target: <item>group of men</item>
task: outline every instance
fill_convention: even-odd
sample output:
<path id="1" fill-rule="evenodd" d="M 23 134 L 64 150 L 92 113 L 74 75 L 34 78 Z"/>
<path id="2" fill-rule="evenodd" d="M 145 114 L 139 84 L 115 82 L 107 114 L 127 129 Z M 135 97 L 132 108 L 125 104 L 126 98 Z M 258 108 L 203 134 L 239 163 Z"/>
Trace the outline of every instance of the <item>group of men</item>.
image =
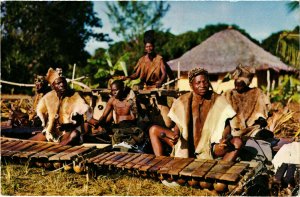
<path id="1" fill-rule="evenodd" d="M 259 123 L 263 122 L 267 119 L 269 103 L 268 99 L 260 89 L 249 87 L 255 72 L 252 68 L 239 65 L 233 75 L 235 82 L 235 88 L 220 95 L 214 92 L 209 79 L 209 74 L 204 68 L 194 68 L 189 72 L 188 77 L 191 91 L 178 97 L 169 108 L 165 97 L 155 97 L 164 125 L 152 121 L 146 128 L 139 124 L 139 104 L 133 91 L 124 85 L 123 80 L 140 78 L 143 86 L 160 88 L 167 78 L 167 66 L 162 57 L 154 52 L 154 40 L 145 34 L 144 40 L 145 48 L 145 55 L 140 58 L 135 68 L 135 73 L 128 77 L 122 77 L 111 84 L 111 95 L 101 117 L 97 120 L 93 119 L 91 108 L 79 94 L 68 87 L 66 79 L 51 68 L 48 72 L 46 78 L 53 89 L 42 97 L 37 106 L 37 114 L 41 120 L 44 127 L 43 132 L 33 137 L 32 140 L 55 141 L 63 145 L 70 144 L 78 144 L 82 142 L 82 135 L 97 135 L 105 125 L 113 123 L 112 128 L 112 144 L 116 145 L 123 142 L 130 145 L 138 145 L 144 143 L 146 139 L 150 139 L 154 155 L 164 155 L 169 153 L 165 151 L 167 145 L 172 148 L 171 156 L 182 157 L 192 157 L 204 159 L 223 158 L 223 160 L 232 161 L 236 159 L 243 144 L 242 136 L 253 136 L 262 127 Z"/>

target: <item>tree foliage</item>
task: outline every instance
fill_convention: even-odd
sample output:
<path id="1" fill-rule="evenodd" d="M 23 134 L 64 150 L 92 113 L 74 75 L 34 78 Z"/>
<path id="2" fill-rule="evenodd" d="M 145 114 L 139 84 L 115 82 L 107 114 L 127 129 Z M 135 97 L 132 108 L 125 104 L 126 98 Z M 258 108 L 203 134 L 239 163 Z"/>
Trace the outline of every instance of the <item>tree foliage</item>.
<path id="1" fill-rule="evenodd" d="M 287 3 L 287 5 L 289 12 L 293 12 L 300 8 L 300 6 L 298 5 L 300 5 L 299 1 L 291 1 Z"/>
<path id="2" fill-rule="evenodd" d="M 2 58 L 1 64 L 2 68 L 2 79 L 15 82 L 26 82 L 33 81 L 33 73 L 44 74 L 50 66 L 55 67 L 62 67 L 64 71 L 64 75 L 68 74 L 69 65 L 76 63 L 79 70 L 84 65 L 89 55 L 84 49 L 87 42 L 90 38 L 94 38 L 99 41 L 108 40 L 107 36 L 102 33 L 94 33 L 92 28 L 97 27 L 102 27 L 101 20 L 95 15 L 92 2 L 62 2 L 48 1 L 44 2 L 16 1 L 7 1 L 1 3 L 1 42 L 2 48 L 1 52 Z M 12 87 L 3 87 L 2 91 L 7 91 Z"/>
<path id="3" fill-rule="evenodd" d="M 299 49 L 299 26 L 297 26 L 291 31 L 280 31 L 276 33 L 271 34 L 270 36 L 263 40 L 261 45 L 264 49 L 268 51 L 274 55 L 280 57 L 282 61 L 288 65 L 292 66 L 297 69 L 299 69 L 300 68 L 299 57 L 300 50 Z"/>
<path id="4" fill-rule="evenodd" d="M 228 28 L 230 26 L 235 29 L 239 31 L 255 43 L 259 45 L 258 41 L 254 39 L 244 30 L 235 25 L 221 24 L 217 24 L 215 25 L 208 25 L 203 28 L 200 28 L 196 31 L 189 31 L 179 35 L 175 35 L 167 31 L 156 31 L 155 35 L 156 39 L 155 48 L 156 52 L 162 55 L 165 61 L 168 61 L 177 58 L 181 56 L 186 52 L 196 46 L 200 44 L 209 37 L 218 32 Z M 130 55 L 130 57 L 126 63 L 130 74 L 131 71 L 138 59 L 143 53 L 143 45 L 141 44 L 137 50 L 134 50 L 129 46 L 134 45 L 134 41 L 126 42 L 122 41 L 111 45 L 109 49 L 113 62 L 116 62 L 124 53 L 128 52 Z"/>
<path id="5" fill-rule="evenodd" d="M 158 31 L 162 28 L 161 20 L 169 9 L 171 7 L 168 3 L 161 1 L 119 1 L 112 3 L 106 3 L 107 7 L 109 11 L 107 14 L 110 20 L 113 25 L 112 31 L 114 31 L 117 35 L 122 37 L 124 41 L 130 42 L 131 41 L 135 41 L 138 45 L 141 40 L 141 36 L 146 30 L 151 29 Z"/>

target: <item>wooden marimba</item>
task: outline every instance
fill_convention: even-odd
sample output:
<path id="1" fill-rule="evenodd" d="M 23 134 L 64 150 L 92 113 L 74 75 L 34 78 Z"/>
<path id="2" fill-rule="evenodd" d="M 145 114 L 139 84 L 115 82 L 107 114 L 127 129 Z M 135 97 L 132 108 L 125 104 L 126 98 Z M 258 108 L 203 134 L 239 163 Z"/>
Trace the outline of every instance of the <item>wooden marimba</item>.
<path id="1" fill-rule="evenodd" d="M 126 171 L 136 176 L 156 178 L 161 180 L 165 180 L 169 182 L 176 182 L 180 185 L 188 185 L 205 189 L 214 190 L 220 193 L 227 193 L 235 191 L 236 195 L 244 189 L 242 187 L 247 180 L 256 173 L 260 163 L 254 162 L 229 162 L 218 160 L 202 160 L 191 158 L 185 158 L 161 156 L 157 156 L 150 154 L 115 152 L 104 152 L 110 150 L 111 146 L 107 145 L 100 148 L 93 146 L 62 146 L 56 143 L 25 140 L 1 137 L 1 158 L 17 161 L 27 161 L 40 167 L 51 168 L 59 168 L 63 167 L 66 171 L 69 164 L 75 164 L 73 168 L 75 172 L 79 172 L 83 171 L 82 162 L 89 169 L 94 169 L 102 171 L 113 170 L 117 170 Z"/>
<path id="2" fill-rule="evenodd" d="M 236 191 L 235 193 L 241 192 L 242 188 L 240 188 L 247 179 L 243 178 L 253 176 L 258 168 L 259 163 L 253 162 L 252 163 L 246 162 L 228 162 L 219 160 L 202 160 L 191 158 L 185 158 L 161 156 L 157 156 L 149 154 L 116 152 L 105 152 L 87 159 L 87 164 L 103 170 L 125 170 L 136 175 L 144 177 L 158 177 L 160 180 L 175 181 L 180 185 L 187 184 L 191 186 L 196 186 L 205 189 L 214 190 L 220 193 Z"/>

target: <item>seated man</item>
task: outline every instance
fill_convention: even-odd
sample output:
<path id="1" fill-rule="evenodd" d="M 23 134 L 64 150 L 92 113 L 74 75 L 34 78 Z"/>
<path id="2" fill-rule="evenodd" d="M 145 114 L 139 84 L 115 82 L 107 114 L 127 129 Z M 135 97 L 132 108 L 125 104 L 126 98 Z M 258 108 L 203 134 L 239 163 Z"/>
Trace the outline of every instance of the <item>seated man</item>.
<path id="1" fill-rule="evenodd" d="M 114 119 L 115 123 L 112 130 L 113 131 L 112 144 L 115 145 L 119 144 L 123 142 L 128 145 L 129 150 L 132 145 L 137 145 L 144 141 L 144 133 L 137 125 L 137 108 L 136 104 L 135 95 L 133 91 L 129 88 L 124 86 L 123 81 L 119 80 L 115 80 L 111 85 L 111 91 L 112 97 L 109 99 L 107 104 L 102 115 L 97 122 L 90 123 L 96 127 L 99 125 L 103 125 L 104 122 L 106 122 L 107 118 L 111 112 L 114 112 Z"/>
<path id="2" fill-rule="evenodd" d="M 269 98 L 263 93 L 261 89 L 257 88 L 250 88 L 249 86 L 255 73 L 255 69 L 250 67 L 239 65 L 233 75 L 234 80 L 235 88 L 224 93 L 225 97 L 237 114 L 231 121 L 230 119 L 230 125 L 232 129 L 232 136 L 255 136 L 260 129 L 260 127 L 264 127 L 267 126 L 267 121 L 270 104 Z"/>
<path id="3" fill-rule="evenodd" d="M 36 75 L 34 76 L 35 92 L 36 92 L 34 98 L 33 106 L 29 109 L 27 113 L 23 113 L 18 106 L 11 105 L 10 115 L 9 117 L 8 126 L 17 127 L 26 127 L 30 126 L 37 127 L 41 126 L 40 120 L 39 119 L 36 114 L 36 107 L 38 102 L 45 94 L 51 90 L 51 89 L 48 85 L 48 83 L 45 78 L 44 76 Z"/>
<path id="4" fill-rule="evenodd" d="M 42 97 L 37 106 L 37 114 L 41 121 L 44 128 L 42 132 L 31 138 L 31 140 L 44 141 L 49 141 L 58 142 L 62 145 L 75 145 L 80 143 L 80 133 L 83 126 L 84 120 L 84 115 L 90 115 L 88 113 L 90 108 L 89 107 L 81 96 L 76 92 L 68 87 L 65 77 L 59 76 L 57 72 L 50 68 L 47 73 L 46 78 L 53 90 L 48 93 L 43 97 Z"/>
<path id="5" fill-rule="evenodd" d="M 40 126 L 41 122 L 39 118 L 37 117 L 36 110 L 38 103 L 42 97 L 46 94 L 51 91 L 51 89 L 49 85 L 48 87 L 48 82 L 45 77 L 46 76 L 35 75 L 35 85 L 36 93 L 34 97 L 34 101 L 32 109 L 29 114 L 29 119 L 32 123 L 32 126 Z"/>
<path id="6" fill-rule="evenodd" d="M 239 65 L 233 74 L 233 76 L 235 87 L 234 89 L 226 91 L 224 95 L 235 111 L 237 116 L 230 120 L 230 125 L 232 129 L 232 136 L 239 136 L 243 139 L 245 146 L 242 151 L 241 156 L 243 160 L 250 160 L 254 158 L 264 158 L 270 161 L 272 160 L 272 151 L 271 146 L 278 142 L 278 141 L 272 137 L 274 136 L 272 132 L 264 128 L 268 125 L 267 121 L 270 104 L 269 98 L 257 87 L 251 88 L 249 86 L 255 73 L 255 69 L 251 67 Z M 244 153 L 243 151 L 248 151 Z"/>
<path id="7" fill-rule="evenodd" d="M 213 156 L 224 156 L 223 159 L 228 161 L 232 161 L 236 159 L 241 143 L 241 138 L 230 138 L 230 126 L 226 124 L 227 120 L 231 118 L 236 114 L 223 96 L 218 95 L 209 89 L 211 86 L 208 76 L 208 72 L 201 68 L 195 68 L 189 72 L 189 81 L 192 91 L 181 96 L 176 100 L 174 102 L 170 110 L 169 117 L 176 123 L 175 127 L 171 130 L 158 126 L 152 126 L 149 131 L 152 145 L 155 155 L 163 155 L 162 141 L 166 142 L 169 146 L 173 147 L 172 156 L 179 157 L 194 157 L 202 159 L 213 159 Z"/>

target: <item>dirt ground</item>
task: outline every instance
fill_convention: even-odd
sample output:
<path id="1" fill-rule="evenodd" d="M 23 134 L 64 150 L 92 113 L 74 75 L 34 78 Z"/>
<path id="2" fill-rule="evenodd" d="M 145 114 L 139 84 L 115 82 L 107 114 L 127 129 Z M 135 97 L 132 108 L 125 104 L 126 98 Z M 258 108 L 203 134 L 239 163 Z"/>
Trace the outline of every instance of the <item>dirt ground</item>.
<path id="1" fill-rule="evenodd" d="M 102 172 L 97 176 L 93 177 L 87 173 L 79 174 L 71 172 L 66 172 L 62 171 L 52 172 L 46 170 L 42 168 L 31 167 L 27 164 L 18 164 L 6 163 L 2 160 L 1 167 L 1 195 L 18 196 L 99 196 L 206 196 L 217 195 L 207 190 L 202 190 L 198 188 L 194 188 L 187 186 L 182 186 L 173 188 L 163 185 L 159 180 L 155 180 L 151 178 L 140 178 L 135 176 L 131 176 L 127 173 L 117 172 Z"/>

